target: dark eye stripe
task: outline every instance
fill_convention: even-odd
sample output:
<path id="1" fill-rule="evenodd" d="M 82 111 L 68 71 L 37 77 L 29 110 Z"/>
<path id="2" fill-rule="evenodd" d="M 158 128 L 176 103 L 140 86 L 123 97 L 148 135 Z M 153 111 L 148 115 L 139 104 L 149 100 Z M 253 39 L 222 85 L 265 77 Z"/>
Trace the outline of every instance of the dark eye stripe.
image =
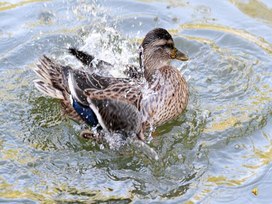
<path id="1" fill-rule="evenodd" d="M 174 47 L 174 45 L 172 44 L 162 44 L 164 45 L 159 45 L 159 47 L 173 49 Z"/>

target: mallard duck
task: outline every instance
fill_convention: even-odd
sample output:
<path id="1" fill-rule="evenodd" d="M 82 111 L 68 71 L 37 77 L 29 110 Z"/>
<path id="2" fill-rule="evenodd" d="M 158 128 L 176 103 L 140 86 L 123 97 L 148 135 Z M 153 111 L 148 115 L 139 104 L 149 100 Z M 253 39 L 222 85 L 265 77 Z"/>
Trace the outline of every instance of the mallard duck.
<path id="1" fill-rule="evenodd" d="M 42 57 L 34 70 L 40 79 L 34 81 L 36 88 L 48 96 L 55 98 L 60 99 L 64 112 L 71 118 L 79 122 L 84 122 L 92 127 L 99 127 L 100 130 L 111 133 L 117 132 L 125 135 L 126 137 L 130 135 L 136 135 L 138 139 L 144 140 L 144 134 L 147 127 L 160 125 L 179 116 L 187 106 L 188 100 L 188 87 L 186 82 L 179 70 L 170 65 L 170 61 L 174 59 L 185 61 L 189 58 L 174 46 L 174 42 L 172 36 L 164 28 L 156 28 L 146 34 L 140 47 L 139 57 L 140 67 L 144 71 L 137 73 L 138 68 L 130 67 L 127 78 L 117 78 L 100 75 L 91 71 L 92 63 L 94 57 L 86 53 L 73 48 L 69 51 L 84 64 L 90 67 L 83 69 L 77 69 L 61 64 L 46 56 Z M 112 67 L 109 63 L 101 60 L 98 64 L 98 68 L 102 68 L 106 66 Z"/>

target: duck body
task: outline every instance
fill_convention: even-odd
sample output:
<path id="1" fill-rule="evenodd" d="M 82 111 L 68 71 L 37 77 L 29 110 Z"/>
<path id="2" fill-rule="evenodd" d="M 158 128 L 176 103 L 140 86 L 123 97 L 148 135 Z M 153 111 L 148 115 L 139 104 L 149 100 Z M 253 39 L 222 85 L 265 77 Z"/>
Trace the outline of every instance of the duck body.
<path id="1" fill-rule="evenodd" d="M 151 85 L 151 93 L 147 94 L 145 98 L 142 101 L 141 105 L 142 109 L 141 110 L 143 117 L 143 121 L 147 121 L 150 124 L 156 126 L 162 125 L 164 123 L 179 116 L 184 110 L 187 105 L 188 101 L 188 87 L 186 82 L 184 78 L 181 74 L 176 68 L 169 66 L 164 66 L 158 70 L 157 76 L 154 81 Z"/>
<path id="2" fill-rule="evenodd" d="M 36 87 L 45 94 L 61 100 L 64 112 L 71 118 L 79 122 L 83 122 L 92 127 L 98 127 L 107 132 L 120 132 L 127 136 L 132 134 L 136 135 L 139 139 L 143 140 L 145 129 L 149 126 L 157 126 L 177 117 L 183 112 L 187 105 L 188 101 L 188 87 L 186 82 L 182 75 L 176 68 L 169 65 L 171 59 L 187 60 L 186 56 L 175 48 L 172 37 L 166 30 L 159 28 L 151 31 L 147 34 L 142 44 L 142 53 L 140 53 L 140 65 L 144 70 L 144 72 L 137 72 L 138 68 L 130 67 L 127 78 L 118 78 L 101 76 L 91 71 L 93 56 L 81 51 L 74 49 L 70 49 L 70 53 L 77 57 L 89 69 L 75 69 L 68 66 L 62 65 L 45 56 L 41 58 L 40 62 L 34 70 L 40 79 L 35 81 Z M 98 64 L 99 69 L 107 66 L 114 68 L 110 64 L 101 60 Z"/>

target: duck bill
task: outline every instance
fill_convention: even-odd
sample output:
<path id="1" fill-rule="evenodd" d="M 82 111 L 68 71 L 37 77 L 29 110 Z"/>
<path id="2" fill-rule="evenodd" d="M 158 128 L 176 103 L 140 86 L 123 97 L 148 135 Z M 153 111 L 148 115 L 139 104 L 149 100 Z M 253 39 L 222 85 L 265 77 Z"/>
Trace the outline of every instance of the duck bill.
<path id="1" fill-rule="evenodd" d="M 185 61 L 189 60 L 188 56 L 182 52 L 175 48 L 174 49 L 171 55 L 172 60 L 173 59 L 176 59 L 181 61 Z"/>

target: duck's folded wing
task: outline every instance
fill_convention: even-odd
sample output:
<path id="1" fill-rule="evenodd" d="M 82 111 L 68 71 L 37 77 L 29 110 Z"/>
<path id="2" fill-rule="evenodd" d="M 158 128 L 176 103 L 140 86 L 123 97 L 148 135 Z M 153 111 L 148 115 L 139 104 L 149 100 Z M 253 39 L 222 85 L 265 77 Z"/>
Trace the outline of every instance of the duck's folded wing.
<path id="1" fill-rule="evenodd" d="M 141 118 L 140 113 L 134 105 L 115 100 L 110 99 L 104 100 L 97 100 L 89 99 L 90 107 L 93 110 L 97 117 L 99 123 L 102 127 L 105 130 L 111 132 L 121 132 L 127 134 L 131 134 L 135 133 L 137 136 L 140 132 L 141 128 Z"/>
<path id="2" fill-rule="evenodd" d="M 141 129 L 142 121 L 140 113 L 138 108 L 140 103 L 141 97 L 141 92 L 139 88 L 131 86 L 130 84 L 120 83 L 118 84 L 114 84 L 103 90 L 87 89 L 84 92 L 91 108 L 95 113 L 101 126 L 106 130 L 111 131 L 121 131 L 126 133 L 130 132 L 134 133 L 141 139 L 143 139 L 141 135 Z"/>
<path id="3" fill-rule="evenodd" d="M 121 82 L 117 82 L 119 83 L 112 84 L 107 87 L 108 88 L 103 89 L 99 89 L 89 88 L 84 90 L 84 94 L 90 99 L 102 100 L 106 100 L 108 99 L 120 101 L 125 103 L 134 105 L 139 111 L 140 106 L 140 102 L 142 98 L 141 85 L 139 85 L 133 82 L 127 83 Z"/>
<path id="4" fill-rule="evenodd" d="M 69 70 L 68 81 L 69 88 L 72 96 L 74 98 L 79 102 L 84 105 L 88 106 L 87 98 L 86 97 L 84 93 L 84 90 L 89 89 L 99 90 L 103 90 L 114 84 L 122 83 L 126 83 L 130 82 L 130 80 L 125 78 L 114 78 L 101 76 L 93 73 L 93 74 L 88 73 L 80 70 Z"/>

